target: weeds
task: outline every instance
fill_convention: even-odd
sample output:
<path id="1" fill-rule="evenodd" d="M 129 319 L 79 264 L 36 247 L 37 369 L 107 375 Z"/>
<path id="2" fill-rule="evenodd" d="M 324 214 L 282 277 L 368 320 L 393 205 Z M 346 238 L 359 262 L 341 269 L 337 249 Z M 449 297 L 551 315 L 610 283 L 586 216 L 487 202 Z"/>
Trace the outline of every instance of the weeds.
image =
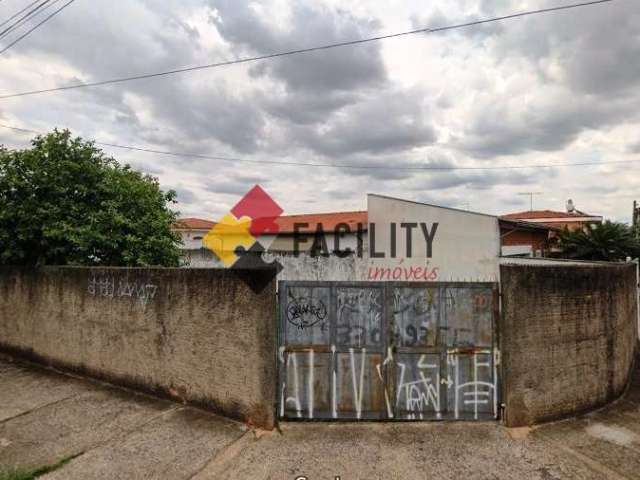
<path id="1" fill-rule="evenodd" d="M 65 458 L 54 464 L 40 467 L 22 467 L 4 466 L 0 465 L 0 480 L 32 480 L 58 469 L 62 467 L 75 458 L 83 453 L 79 453 Z"/>

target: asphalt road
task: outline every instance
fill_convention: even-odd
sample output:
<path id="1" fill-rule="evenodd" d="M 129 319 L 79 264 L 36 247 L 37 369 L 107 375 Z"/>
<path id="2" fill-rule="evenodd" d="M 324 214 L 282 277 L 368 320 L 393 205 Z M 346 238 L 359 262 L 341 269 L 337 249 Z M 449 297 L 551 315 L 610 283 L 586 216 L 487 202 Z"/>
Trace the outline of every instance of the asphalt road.
<path id="1" fill-rule="evenodd" d="M 301 477 L 311 480 L 390 479 L 640 479 L 640 370 L 636 371 L 634 382 L 625 397 L 606 408 L 577 418 L 545 425 L 534 429 L 508 429 L 495 422 L 386 423 L 284 423 L 279 433 L 250 430 L 243 424 L 192 408 L 30 365 L 0 356 L 0 465 L 41 467 L 67 460 L 63 466 L 41 477 L 46 480 L 137 479 L 279 479 L 294 480 Z"/>

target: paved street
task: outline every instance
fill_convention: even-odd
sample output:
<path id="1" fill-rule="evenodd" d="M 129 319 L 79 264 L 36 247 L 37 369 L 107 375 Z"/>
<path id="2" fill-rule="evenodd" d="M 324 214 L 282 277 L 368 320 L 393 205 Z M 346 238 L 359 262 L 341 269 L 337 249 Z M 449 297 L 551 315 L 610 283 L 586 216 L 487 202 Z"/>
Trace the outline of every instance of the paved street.
<path id="1" fill-rule="evenodd" d="M 333 480 L 337 474 L 343 479 L 403 479 L 426 478 L 449 479 L 640 479 L 640 372 L 636 371 L 634 384 L 624 399 L 605 409 L 579 418 L 547 425 L 531 431 L 524 429 L 509 430 L 495 423 L 285 423 L 279 433 L 248 430 L 243 424 L 192 408 L 29 365 L 0 356 L 0 466 L 53 466 L 66 459 L 63 465 L 40 478 L 51 480 L 128 479 L 294 479 L 302 474 L 312 480 Z"/>

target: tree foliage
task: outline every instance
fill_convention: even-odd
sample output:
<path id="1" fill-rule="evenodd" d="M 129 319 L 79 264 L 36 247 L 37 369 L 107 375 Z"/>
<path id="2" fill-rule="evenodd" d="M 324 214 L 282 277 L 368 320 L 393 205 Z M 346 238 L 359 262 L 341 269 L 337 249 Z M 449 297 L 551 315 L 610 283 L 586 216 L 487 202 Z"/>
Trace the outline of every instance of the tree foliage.
<path id="1" fill-rule="evenodd" d="M 590 225 L 583 230 L 569 231 L 565 230 L 559 235 L 558 246 L 561 251 L 561 256 L 565 258 L 588 260 L 619 261 L 624 260 L 628 257 L 635 258 L 640 257 L 640 242 L 634 233 L 631 227 L 621 223 L 606 221 L 602 224 Z"/>
<path id="2" fill-rule="evenodd" d="M 94 265 L 139 266 L 153 265 L 176 266 L 179 261 L 179 236 L 170 229 L 178 214 L 169 208 L 175 201 L 175 191 L 161 191 L 156 178 L 133 170 L 127 165 L 122 166 L 112 158 L 107 156 L 91 142 L 72 137 L 69 131 L 56 131 L 33 139 L 31 148 L 23 150 L 8 150 L 0 145 L 0 264 L 25 265 Z"/>

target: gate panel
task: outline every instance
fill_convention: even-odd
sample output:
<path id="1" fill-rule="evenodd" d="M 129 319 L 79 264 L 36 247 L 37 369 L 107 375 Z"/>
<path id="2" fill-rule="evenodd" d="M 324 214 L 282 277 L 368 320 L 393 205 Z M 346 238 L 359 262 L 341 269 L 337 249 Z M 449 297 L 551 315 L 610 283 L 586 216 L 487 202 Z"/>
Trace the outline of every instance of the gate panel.
<path id="1" fill-rule="evenodd" d="M 493 289 L 489 287 L 468 287 L 448 286 L 443 288 L 443 316 L 441 330 L 445 333 L 447 346 L 454 347 L 482 347 L 491 348 L 493 344 L 493 330 L 494 314 Z"/>
<path id="2" fill-rule="evenodd" d="M 453 419 L 487 419 L 495 416 L 497 405 L 496 389 L 494 381 L 493 356 L 490 350 L 485 352 L 480 351 L 468 354 L 461 354 L 455 353 L 448 355 L 447 362 L 448 379 L 452 382 L 451 387 L 447 389 L 447 398 L 448 404 L 453 406 Z"/>
<path id="3" fill-rule="evenodd" d="M 335 386 L 335 408 L 332 413 L 333 418 L 353 419 L 383 419 L 384 405 L 384 376 L 378 367 L 382 362 L 386 335 L 384 331 L 385 306 L 383 285 L 368 283 L 334 283 L 332 287 L 335 309 L 334 321 L 335 327 L 333 336 L 332 351 L 334 355 L 333 381 Z"/>
<path id="4" fill-rule="evenodd" d="M 438 321 L 440 306 L 440 290 L 436 287 L 428 287 L 424 286 L 420 288 L 412 287 L 393 287 L 393 320 L 395 347 L 435 347 L 438 333 Z"/>
<path id="5" fill-rule="evenodd" d="M 330 303 L 330 288 L 325 286 L 293 286 L 286 288 L 286 305 L 284 313 L 286 319 L 284 323 L 285 341 L 286 345 L 329 345 L 330 341 L 329 319 Z"/>
<path id="6" fill-rule="evenodd" d="M 377 368 L 382 362 L 382 355 L 378 353 L 369 353 L 364 349 L 352 349 L 347 353 L 336 353 L 336 360 L 336 403 L 336 418 L 365 419 L 375 419 L 384 418 L 384 407 L 383 380 L 379 377 Z"/>
<path id="7" fill-rule="evenodd" d="M 281 412 L 281 417 L 311 419 L 325 416 L 330 408 L 331 396 L 329 378 L 331 370 L 331 355 L 326 353 L 318 353 L 312 350 L 298 351 L 286 352 L 284 356 L 286 367 L 286 378 L 283 382 Z"/>
<path id="8" fill-rule="evenodd" d="M 497 311 L 497 288 L 495 284 L 479 283 L 438 283 L 348 282 L 280 282 L 279 415 L 284 419 L 396 419 L 401 420 L 484 419 L 497 417 L 497 371 L 494 352 L 494 328 Z"/>
<path id="9" fill-rule="evenodd" d="M 337 306 L 336 325 L 336 345 L 343 347 L 374 347 L 378 349 L 382 348 L 382 330 L 384 293 L 381 287 L 363 287 L 359 288 L 349 287 L 336 287 Z"/>
<path id="10" fill-rule="evenodd" d="M 396 378 L 395 389 L 396 393 L 395 412 L 396 417 L 400 419 L 441 419 L 443 407 L 441 401 L 441 382 L 440 369 L 441 360 L 439 354 L 402 353 L 396 355 Z"/>

